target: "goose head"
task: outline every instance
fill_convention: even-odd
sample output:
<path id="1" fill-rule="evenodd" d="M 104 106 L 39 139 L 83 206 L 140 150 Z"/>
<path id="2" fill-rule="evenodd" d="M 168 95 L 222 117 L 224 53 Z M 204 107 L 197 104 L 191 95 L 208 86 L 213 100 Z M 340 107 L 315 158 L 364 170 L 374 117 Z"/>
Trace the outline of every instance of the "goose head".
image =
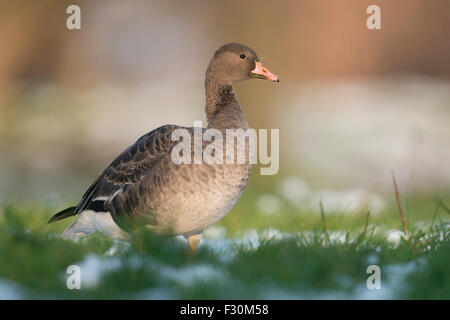
<path id="1" fill-rule="evenodd" d="M 224 45 L 217 49 L 212 58 L 208 68 L 207 75 L 214 76 L 215 81 L 224 84 L 229 84 L 254 78 L 274 81 L 279 82 L 279 77 L 272 73 L 260 62 L 256 53 L 248 47 L 244 45 L 236 43 L 230 43 Z"/>

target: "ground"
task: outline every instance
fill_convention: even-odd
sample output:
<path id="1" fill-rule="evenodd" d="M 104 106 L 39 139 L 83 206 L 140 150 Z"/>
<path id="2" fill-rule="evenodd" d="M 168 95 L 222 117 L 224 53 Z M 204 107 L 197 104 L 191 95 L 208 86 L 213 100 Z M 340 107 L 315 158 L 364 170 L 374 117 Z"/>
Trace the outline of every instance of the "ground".
<path id="1" fill-rule="evenodd" d="M 328 213 L 325 208 L 318 214 L 284 206 L 269 215 L 258 211 L 255 204 L 258 193 L 248 192 L 229 215 L 218 224 L 206 230 L 197 255 L 188 255 L 183 238 L 162 238 L 143 232 L 136 235 L 132 243 L 116 242 L 97 232 L 77 242 L 63 239 L 58 235 L 70 223 L 71 219 L 47 226 L 46 221 L 59 208 L 40 205 L 5 205 L 0 214 L 0 299 L 30 298 L 35 299 L 81 299 L 114 298 L 137 299 L 380 299 L 450 299 L 450 241 L 448 199 L 423 198 L 419 201 L 411 200 L 406 215 L 409 238 L 405 237 L 394 201 L 375 216 L 372 212 Z M 67 268 L 72 265 L 80 266 L 81 273 L 81 289 L 68 290 L 67 285 Z M 367 269 L 371 265 L 380 266 L 381 289 L 368 289 L 367 280 L 371 275 Z"/>

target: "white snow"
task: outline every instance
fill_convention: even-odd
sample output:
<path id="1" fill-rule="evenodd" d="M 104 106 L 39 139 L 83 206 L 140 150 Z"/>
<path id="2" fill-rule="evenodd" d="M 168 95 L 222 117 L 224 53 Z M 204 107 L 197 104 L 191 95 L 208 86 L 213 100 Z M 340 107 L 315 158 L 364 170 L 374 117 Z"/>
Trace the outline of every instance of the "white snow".
<path id="1" fill-rule="evenodd" d="M 0 300 L 15 300 L 24 299 L 24 298 L 18 285 L 8 280 L 2 279 L 0 277 Z"/>

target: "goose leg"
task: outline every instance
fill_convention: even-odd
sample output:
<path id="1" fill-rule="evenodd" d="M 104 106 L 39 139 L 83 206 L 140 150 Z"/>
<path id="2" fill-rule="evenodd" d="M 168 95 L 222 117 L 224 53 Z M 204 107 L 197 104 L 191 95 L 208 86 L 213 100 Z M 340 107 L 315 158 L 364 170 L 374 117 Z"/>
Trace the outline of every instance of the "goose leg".
<path id="1" fill-rule="evenodd" d="M 197 234 L 195 234 L 187 237 L 188 245 L 188 250 L 190 254 L 195 254 L 201 238 L 201 233 Z"/>

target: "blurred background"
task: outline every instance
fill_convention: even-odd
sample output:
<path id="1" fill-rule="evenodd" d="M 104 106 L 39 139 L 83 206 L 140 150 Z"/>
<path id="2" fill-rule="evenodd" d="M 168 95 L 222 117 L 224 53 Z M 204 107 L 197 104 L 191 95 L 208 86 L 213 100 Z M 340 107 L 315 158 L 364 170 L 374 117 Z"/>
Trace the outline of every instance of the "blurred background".
<path id="1" fill-rule="evenodd" d="M 283 204 L 316 210 L 322 200 L 326 211 L 349 211 L 368 206 L 372 212 L 382 211 L 393 198 L 391 170 L 395 170 L 402 193 L 418 198 L 448 198 L 450 194 L 450 44 L 448 37 L 450 2 L 446 0 L 348 1 L 321 0 L 269 1 L 122 1 L 0 0 L 0 203 L 49 203 L 60 209 L 66 204 L 76 203 L 95 177 L 116 155 L 146 132 L 166 123 L 192 126 L 194 120 L 205 120 L 203 81 L 208 61 L 217 47 L 228 42 L 241 42 L 253 48 L 270 70 L 280 76 L 281 82 L 248 81 L 235 85 L 238 97 L 251 128 L 280 128 L 280 172 L 275 176 L 260 176 L 258 167 L 246 192 L 257 209 L 268 214 L 279 211 Z M 66 8 L 73 3 L 81 7 L 81 30 L 68 30 Z M 381 9 L 381 30 L 367 30 L 367 6 L 377 4 Z"/>

